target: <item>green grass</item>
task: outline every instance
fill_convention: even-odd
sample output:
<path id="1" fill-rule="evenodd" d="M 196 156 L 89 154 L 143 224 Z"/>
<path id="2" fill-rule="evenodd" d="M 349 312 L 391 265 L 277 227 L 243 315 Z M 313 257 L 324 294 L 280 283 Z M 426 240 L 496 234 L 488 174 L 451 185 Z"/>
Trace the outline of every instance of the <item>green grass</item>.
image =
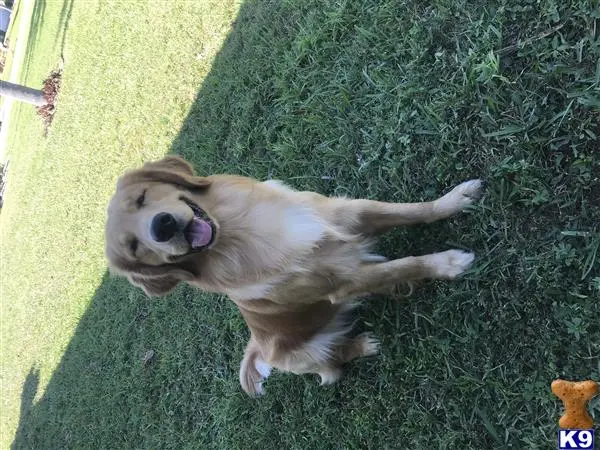
<path id="1" fill-rule="evenodd" d="M 12 10 L 10 23 L 6 33 L 8 45 L 10 51 L 6 52 L 6 57 L 4 67 L 0 76 L 0 80 L 8 80 L 12 67 L 14 59 L 14 50 L 16 37 L 18 28 L 26 26 L 21 22 L 23 19 L 23 15 L 20 1 L 14 3 Z M 0 105 L 1 107 L 4 99 L 0 97 Z"/>
<path id="2" fill-rule="evenodd" d="M 234 3 L 196 6 L 191 2 L 109 4 L 75 1 L 71 7 L 47 1 L 25 78 L 29 86 L 42 81 L 64 51 L 65 69 L 57 116 L 46 140 L 31 108 L 20 106 L 13 124 L 10 183 L 0 221 L 2 236 L 2 412 L 2 445 L 24 448 L 554 448 L 560 407 L 548 388 L 555 377 L 600 380 L 600 227 L 600 164 L 596 141 L 600 130 L 600 45 L 596 28 L 600 10 L 583 1 L 408 1 L 248 0 L 239 7 Z M 116 178 L 124 169 L 171 151 L 191 159 L 200 173 L 226 172 L 281 179 L 296 187 L 324 193 L 396 201 L 431 200 L 458 182 L 478 175 L 486 180 L 486 197 L 469 213 L 445 222 L 394 231 L 380 240 L 381 251 L 392 257 L 457 247 L 472 249 L 478 257 L 475 267 L 460 281 L 426 283 L 411 298 L 375 298 L 362 308 L 362 328 L 373 330 L 382 340 L 382 356 L 350 364 L 347 375 L 336 387 L 320 388 L 315 377 L 276 374 L 266 383 L 267 395 L 259 400 L 246 398 L 237 383 L 237 370 L 248 332 L 231 302 L 183 287 L 165 299 L 149 300 L 123 280 L 107 275 L 102 251 L 104 211 Z M 156 360 L 145 368 L 141 359 L 148 348 L 156 352 Z M 600 400 L 589 408 L 600 422 Z"/>

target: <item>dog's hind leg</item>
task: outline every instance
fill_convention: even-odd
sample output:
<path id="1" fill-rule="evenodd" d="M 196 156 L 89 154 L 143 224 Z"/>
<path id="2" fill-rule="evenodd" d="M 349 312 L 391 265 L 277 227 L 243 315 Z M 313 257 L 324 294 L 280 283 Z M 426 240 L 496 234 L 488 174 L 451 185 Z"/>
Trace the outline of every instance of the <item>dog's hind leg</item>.
<path id="1" fill-rule="evenodd" d="M 380 343 L 371 332 L 364 332 L 342 344 L 337 348 L 335 361 L 328 365 L 323 366 L 318 369 L 318 374 L 321 378 L 321 385 L 333 384 L 341 378 L 343 371 L 340 365 L 357 358 L 375 355 L 379 353 Z"/>
<path id="2" fill-rule="evenodd" d="M 357 358 L 375 355 L 379 353 L 380 345 L 379 341 L 371 332 L 364 332 L 353 338 L 347 343 L 339 348 L 338 353 L 338 357 L 341 362 L 345 363 Z"/>
<path id="3" fill-rule="evenodd" d="M 320 367 L 318 372 L 317 372 L 321 379 L 321 385 L 327 385 L 336 383 L 340 379 L 343 374 L 343 370 L 339 366 L 335 365 L 329 365 L 327 366 Z"/>
<path id="4" fill-rule="evenodd" d="M 251 396 L 261 395 L 264 393 L 262 383 L 270 374 L 272 367 L 263 360 L 260 348 L 254 337 L 251 337 L 245 351 L 244 357 L 240 365 L 239 377 L 241 386 L 246 393 Z"/>

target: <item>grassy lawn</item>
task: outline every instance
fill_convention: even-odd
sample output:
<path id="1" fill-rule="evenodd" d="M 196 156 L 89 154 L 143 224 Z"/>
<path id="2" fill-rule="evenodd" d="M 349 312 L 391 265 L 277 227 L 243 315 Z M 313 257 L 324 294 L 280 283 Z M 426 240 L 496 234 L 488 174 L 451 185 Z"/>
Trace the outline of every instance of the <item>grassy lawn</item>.
<path id="1" fill-rule="evenodd" d="M 207 0 L 200 2 L 36 1 L 22 83 L 38 87 L 64 54 L 63 86 L 54 123 L 46 139 L 31 106 L 15 104 L 10 141 L 11 172 L 1 219 L 1 444 L 3 448 L 189 448 L 554 448 L 560 407 L 550 391 L 550 382 L 557 377 L 600 380 L 600 159 L 597 139 L 600 134 L 600 11 L 583 1 L 349 0 Z M 296 187 L 330 194 L 398 201 L 431 200 L 458 182 L 477 176 L 486 179 L 486 196 L 470 213 L 445 222 L 398 230 L 380 240 L 381 251 L 392 257 L 457 247 L 476 251 L 477 265 L 460 281 L 423 284 L 410 298 L 375 298 L 363 306 L 361 328 L 373 330 L 382 340 L 382 356 L 350 364 L 347 376 L 335 387 L 319 388 L 316 377 L 275 374 L 266 385 L 267 395 L 260 400 L 246 398 L 237 382 L 237 371 L 248 333 L 232 302 L 182 287 L 167 298 L 149 300 L 123 280 L 108 275 L 102 249 L 105 209 L 117 176 L 125 169 L 173 152 L 192 160 L 200 173 L 226 172 L 281 179 Z M 149 365 L 142 364 L 147 349 L 157 356 Z M 600 399 L 590 408 L 600 424 Z"/>

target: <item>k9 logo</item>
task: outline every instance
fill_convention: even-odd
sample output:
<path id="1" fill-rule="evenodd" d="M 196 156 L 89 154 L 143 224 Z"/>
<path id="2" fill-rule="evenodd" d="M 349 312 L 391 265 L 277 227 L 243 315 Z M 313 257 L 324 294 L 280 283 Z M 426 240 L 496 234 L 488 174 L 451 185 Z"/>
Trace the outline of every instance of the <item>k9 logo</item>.
<path id="1" fill-rule="evenodd" d="M 585 449 L 590 450 L 594 450 L 594 430 L 577 430 L 561 429 L 558 433 L 558 450 Z"/>

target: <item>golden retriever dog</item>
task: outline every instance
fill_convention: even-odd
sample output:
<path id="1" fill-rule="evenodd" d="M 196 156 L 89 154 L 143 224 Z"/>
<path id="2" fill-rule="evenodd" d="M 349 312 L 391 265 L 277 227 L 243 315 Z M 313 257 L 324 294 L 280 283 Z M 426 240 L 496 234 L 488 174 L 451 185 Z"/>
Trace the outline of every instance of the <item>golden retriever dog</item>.
<path id="1" fill-rule="evenodd" d="M 472 253 L 456 250 L 390 260 L 373 253 L 371 235 L 398 226 L 432 222 L 458 214 L 477 199 L 481 190 L 481 180 L 466 181 L 435 201 L 416 203 L 387 203 L 361 199 L 329 198 L 313 192 L 298 192 L 276 180 L 262 182 L 249 178 L 231 175 L 196 176 L 188 163 L 176 156 L 169 156 L 160 161 L 147 163 L 142 168 L 128 172 L 118 180 L 116 191 L 109 204 L 106 228 L 106 252 L 111 270 L 124 275 L 151 296 L 166 295 L 181 281 L 206 291 L 227 294 L 238 307 L 251 332 L 240 370 L 241 387 L 250 395 L 263 394 L 262 383 L 273 368 L 298 374 L 311 373 L 320 374 L 322 384 L 334 383 L 342 375 L 342 365 L 352 359 L 378 353 L 379 343 L 369 332 L 350 338 L 352 324 L 347 314 L 357 305 L 358 298 L 404 283 L 425 279 L 453 279 L 467 269 L 475 257 Z"/>

